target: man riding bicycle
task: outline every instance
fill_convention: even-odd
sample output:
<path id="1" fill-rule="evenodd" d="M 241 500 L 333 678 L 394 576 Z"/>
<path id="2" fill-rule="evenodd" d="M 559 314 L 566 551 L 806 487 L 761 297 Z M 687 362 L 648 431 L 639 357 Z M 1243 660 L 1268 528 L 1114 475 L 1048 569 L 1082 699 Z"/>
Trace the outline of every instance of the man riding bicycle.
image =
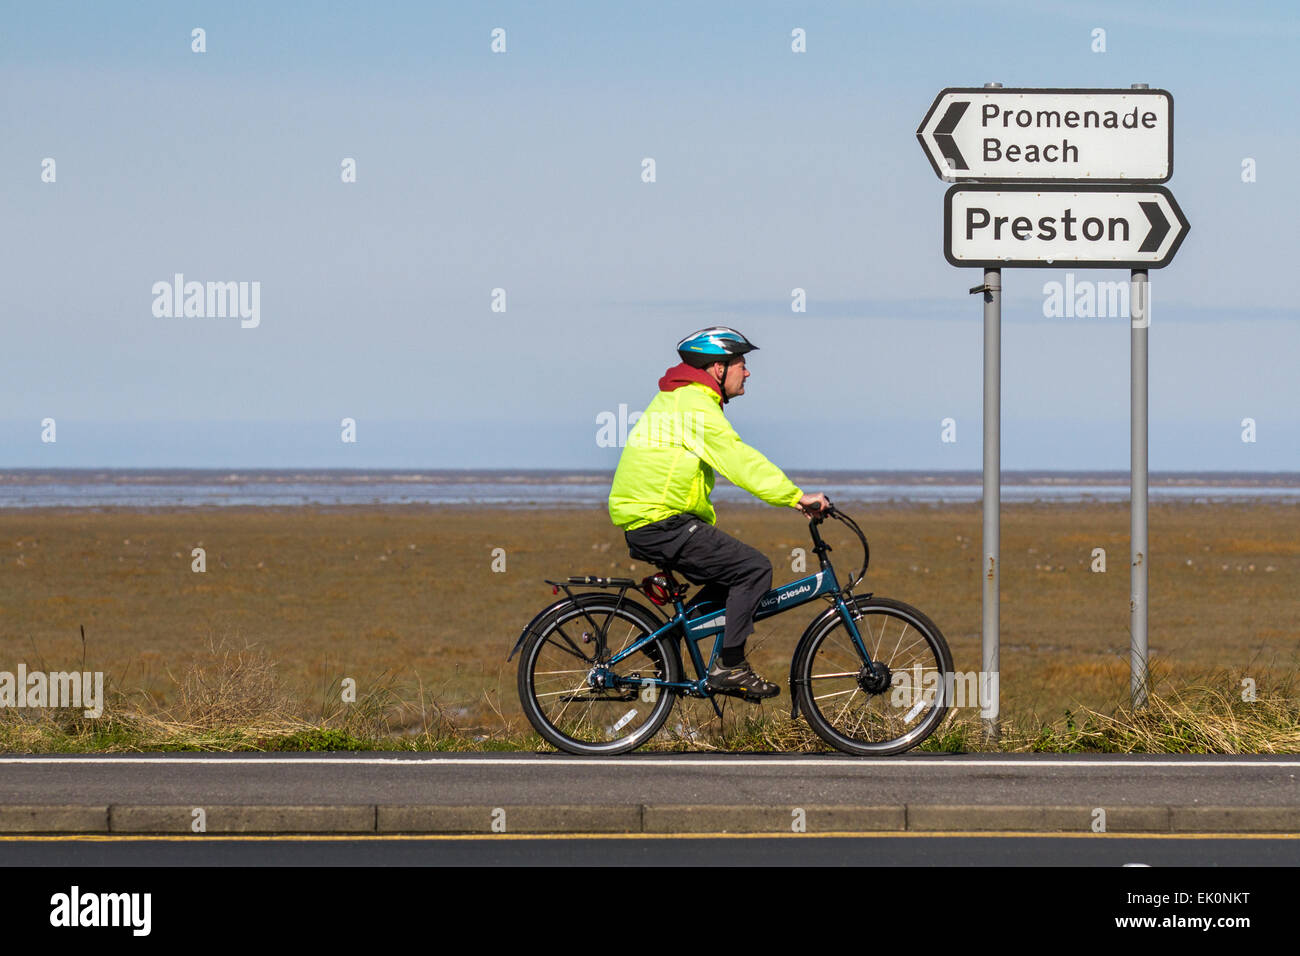
<path id="1" fill-rule="evenodd" d="M 779 695 L 779 687 L 758 677 L 745 659 L 745 644 L 753 629 L 753 614 L 761 597 L 771 588 L 772 568 L 767 556 L 718 529 L 710 496 L 717 472 L 765 502 L 810 514 L 829 505 L 824 494 L 806 494 L 759 452 L 743 443 L 722 412 L 722 406 L 745 391 L 746 353 L 758 349 L 739 332 L 728 327 L 713 327 L 690 334 L 676 345 L 682 362 L 668 370 L 659 381 L 659 391 L 629 434 L 615 474 L 608 504 L 612 522 L 624 530 L 631 557 L 678 570 L 691 582 L 704 586 L 691 601 L 692 606 L 708 599 L 726 603 L 726 625 L 721 657 L 709 670 L 708 685 L 716 691 L 757 699 Z"/>

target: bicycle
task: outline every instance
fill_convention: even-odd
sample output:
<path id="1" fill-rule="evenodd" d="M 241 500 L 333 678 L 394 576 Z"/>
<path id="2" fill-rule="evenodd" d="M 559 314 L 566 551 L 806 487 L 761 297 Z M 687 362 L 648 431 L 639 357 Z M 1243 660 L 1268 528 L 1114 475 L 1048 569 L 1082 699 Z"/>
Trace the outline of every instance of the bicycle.
<path id="1" fill-rule="evenodd" d="M 561 750 L 578 755 L 611 755 L 630 752 L 651 739 L 666 722 L 678 695 L 707 698 L 721 717 L 715 692 L 707 686 L 707 671 L 722 649 L 726 606 L 713 601 L 683 605 L 689 586 L 675 580 L 670 564 L 643 579 L 572 576 L 563 582 L 548 580 L 554 594 L 567 595 L 539 613 L 522 631 L 506 661 L 519 652 L 518 689 L 525 716 L 543 738 Z M 856 755 L 891 755 L 920 745 L 941 723 L 948 710 L 953 688 L 951 653 L 938 627 L 918 610 L 902 602 L 851 592 L 866 576 L 870 555 L 867 539 L 854 520 L 831 505 L 810 517 L 809 530 L 821 570 L 767 592 L 759 601 L 755 622 L 823 598 L 831 604 L 806 627 L 792 656 L 789 681 L 792 693 L 791 720 L 802 715 L 817 735 L 837 750 Z M 818 527 L 827 517 L 839 520 L 857 534 L 865 553 L 862 569 L 848 586 L 840 587 Z M 684 640 L 696 678 L 685 678 L 678 646 Z M 706 664 L 698 644 L 715 636 L 711 657 Z M 650 599 L 656 611 L 627 596 L 633 588 Z M 575 586 L 595 589 L 574 594 Z M 657 610 L 671 603 L 674 613 Z"/>

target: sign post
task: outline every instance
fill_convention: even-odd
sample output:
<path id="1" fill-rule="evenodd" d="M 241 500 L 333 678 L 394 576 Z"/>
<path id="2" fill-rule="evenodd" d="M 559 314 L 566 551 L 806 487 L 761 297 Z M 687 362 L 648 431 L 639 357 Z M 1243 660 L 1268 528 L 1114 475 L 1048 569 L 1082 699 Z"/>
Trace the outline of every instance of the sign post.
<path id="1" fill-rule="evenodd" d="M 1131 705 L 1135 710 L 1146 706 L 1148 681 L 1148 654 L 1147 623 L 1149 555 L 1148 539 L 1148 333 L 1150 322 L 1148 272 L 1144 269 L 1132 269 L 1130 278 L 1131 354 L 1131 454 L 1130 458 L 1131 484 L 1131 584 L 1130 623 Z M 1134 89 L 1144 89 L 1147 84 L 1135 84 Z"/>
<path id="2" fill-rule="evenodd" d="M 1130 290 L 1131 338 L 1131 587 L 1130 614 L 1131 702 L 1134 709 L 1144 707 L 1147 699 L 1147 593 L 1149 561 L 1148 534 L 1148 335 L 1150 312 L 1148 273 L 1144 268 L 1131 271 Z"/>
<path id="3" fill-rule="evenodd" d="M 1000 370 L 1001 269 L 989 269 L 984 272 L 984 382 L 983 405 L 983 514 L 982 531 L 984 559 L 982 593 L 982 657 L 980 697 L 986 741 L 995 742 L 1000 738 L 1000 689 L 999 685 L 1000 659 Z"/>
<path id="4" fill-rule="evenodd" d="M 984 268 L 984 284 L 970 290 L 984 294 L 983 609 L 981 704 L 986 713 L 985 736 L 996 740 L 999 734 L 1000 364 L 1001 270 L 1005 267 L 1129 268 L 1130 272 L 1131 361 L 1131 700 L 1135 709 L 1147 700 L 1148 470 L 1148 330 L 1150 319 L 1148 270 L 1169 264 L 1191 227 L 1169 190 L 1155 184 L 1169 181 L 1173 167 L 1173 97 L 1138 83 L 1128 90 L 1084 89 L 1005 89 L 993 82 L 983 88 L 945 88 L 934 100 L 915 134 L 938 177 L 954 184 L 944 196 L 944 255 L 953 266 Z"/>
<path id="5" fill-rule="evenodd" d="M 995 743 L 1000 739 L 1000 522 L 1000 414 L 1001 267 L 995 266 L 984 271 L 984 285 L 969 291 L 983 292 L 984 344 L 982 536 L 983 555 L 982 578 L 982 661 L 980 675 L 979 700 L 983 717 L 983 735 L 986 742 Z M 993 82 L 986 85 L 986 89 L 998 89 L 1002 84 Z"/>

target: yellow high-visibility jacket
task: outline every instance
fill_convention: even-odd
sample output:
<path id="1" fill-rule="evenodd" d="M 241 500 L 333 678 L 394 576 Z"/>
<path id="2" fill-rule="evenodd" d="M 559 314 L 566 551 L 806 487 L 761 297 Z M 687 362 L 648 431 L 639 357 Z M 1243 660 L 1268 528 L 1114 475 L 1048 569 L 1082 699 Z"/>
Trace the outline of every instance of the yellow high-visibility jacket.
<path id="1" fill-rule="evenodd" d="M 804 494 L 782 471 L 759 452 L 743 443 L 722 412 L 720 393 L 704 384 L 692 382 L 659 392 L 630 431 L 614 477 L 608 504 L 612 522 L 626 532 L 683 512 L 692 512 L 710 524 L 716 524 L 716 514 L 709 497 L 715 482 L 715 471 L 760 499 L 775 506 L 794 506 Z"/>

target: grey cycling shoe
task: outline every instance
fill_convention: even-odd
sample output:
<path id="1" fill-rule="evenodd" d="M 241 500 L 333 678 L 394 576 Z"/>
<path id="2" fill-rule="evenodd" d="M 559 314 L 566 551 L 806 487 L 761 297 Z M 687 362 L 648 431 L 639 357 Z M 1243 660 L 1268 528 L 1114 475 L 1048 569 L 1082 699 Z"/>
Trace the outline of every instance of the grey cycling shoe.
<path id="1" fill-rule="evenodd" d="M 742 660 L 739 665 L 728 667 L 723 666 L 720 661 L 716 661 L 708 673 L 707 686 L 715 692 L 738 696 L 748 700 L 756 701 L 778 696 L 780 692 L 779 687 L 760 678 L 753 670 L 747 661 Z"/>

